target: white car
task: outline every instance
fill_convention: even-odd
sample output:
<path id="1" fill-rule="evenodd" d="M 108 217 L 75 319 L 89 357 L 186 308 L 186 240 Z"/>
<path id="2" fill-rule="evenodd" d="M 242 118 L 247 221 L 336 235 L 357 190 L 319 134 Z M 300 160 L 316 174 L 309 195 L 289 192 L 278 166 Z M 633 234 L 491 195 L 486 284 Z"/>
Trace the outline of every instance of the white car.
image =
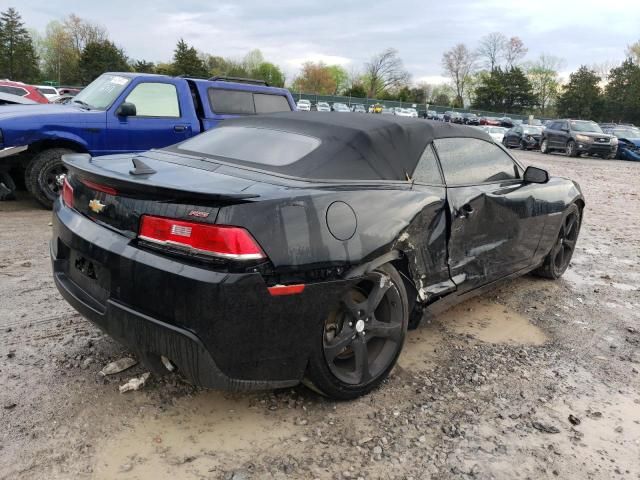
<path id="1" fill-rule="evenodd" d="M 502 143 L 505 134 L 507 130 L 506 128 L 494 126 L 487 126 L 486 128 L 485 126 L 485 131 L 489 134 L 496 143 Z"/>
<path id="2" fill-rule="evenodd" d="M 47 98 L 47 100 L 51 101 L 51 100 L 60 96 L 60 94 L 56 88 L 51 86 L 41 85 L 34 86 L 41 94 Z"/>
<path id="3" fill-rule="evenodd" d="M 408 117 L 412 117 L 412 114 L 406 109 L 398 107 L 395 107 L 393 110 L 395 115 L 397 116 Z"/>
<path id="4" fill-rule="evenodd" d="M 311 103 L 309 100 L 305 99 L 300 99 L 297 103 L 297 110 L 300 111 L 311 111 Z"/>
<path id="5" fill-rule="evenodd" d="M 416 109 L 414 108 L 405 108 L 407 109 L 403 109 L 409 114 L 410 117 L 414 118 L 418 118 L 418 113 Z"/>
<path id="6" fill-rule="evenodd" d="M 337 102 L 333 104 L 333 110 L 334 112 L 345 113 L 350 113 L 351 111 L 347 105 L 343 103 L 339 103 Z"/>
<path id="7" fill-rule="evenodd" d="M 317 111 L 320 112 L 329 112 L 332 110 L 331 109 L 330 105 L 326 102 L 318 102 L 317 105 Z"/>

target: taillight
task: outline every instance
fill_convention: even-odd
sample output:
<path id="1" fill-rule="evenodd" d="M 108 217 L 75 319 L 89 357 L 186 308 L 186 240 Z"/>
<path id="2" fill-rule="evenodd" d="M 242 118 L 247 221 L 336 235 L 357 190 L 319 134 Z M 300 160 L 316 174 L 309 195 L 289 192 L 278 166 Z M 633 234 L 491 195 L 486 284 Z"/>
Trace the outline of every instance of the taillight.
<path id="1" fill-rule="evenodd" d="M 247 230 L 239 227 L 215 225 L 184 221 L 174 219 L 144 215 L 141 220 L 138 238 L 152 243 L 180 248 L 191 252 L 238 260 L 249 260 L 266 258 L 265 254 Z"/>
<path id="2" fill-rule="evenodd" d="M 62 198 L 65 205 L 72 208 L 73 207 L 74 199 L 73 197 L 74 191 L 70 184 L 69 183 L 67 178 L 65 176 L 63 183 L 63 191 Z"/>

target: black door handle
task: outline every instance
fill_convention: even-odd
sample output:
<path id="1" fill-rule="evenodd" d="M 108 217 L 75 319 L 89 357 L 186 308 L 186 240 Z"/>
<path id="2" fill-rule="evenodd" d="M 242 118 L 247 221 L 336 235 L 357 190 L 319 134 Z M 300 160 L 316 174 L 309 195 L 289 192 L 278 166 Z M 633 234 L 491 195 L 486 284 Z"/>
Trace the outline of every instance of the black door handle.
<path id="1" fill-rule="evenodd" d="M 175 132 L 183 132 L 188 128 L 184 125 L 177 125 L 173 128 Z"/>

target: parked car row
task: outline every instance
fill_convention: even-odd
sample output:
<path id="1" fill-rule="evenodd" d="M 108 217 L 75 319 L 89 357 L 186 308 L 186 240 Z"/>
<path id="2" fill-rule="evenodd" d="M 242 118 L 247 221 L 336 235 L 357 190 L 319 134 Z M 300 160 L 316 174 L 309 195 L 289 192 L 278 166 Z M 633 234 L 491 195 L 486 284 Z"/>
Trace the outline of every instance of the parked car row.
<path id="1" fill-rule="evenodd" d="M 296 105 L 298 111 L 313 111 L 328 112 L 332 111 L 342 113 L 350 112 L 361 113 L 366 113 L 387 114 L 414 118 L 418 118 L 418 113 L 416 109 L 411 107 L 407 108 L 401 107 L 389 107 L 379 104 L 370 105 L 368 109 L 362 104 L 357 103 L 349 105 L 341 102 L 334 102 L 332 105 L 327 102 L 317 102 L 314 106 L 309 99 L 299 99 Z"/>
<path id="2" fill-rule="evenodd" d="M 74 96 L 82 89 L 66 87 L 56 87 L 44 85 L 31 85 L 19 82 L 8 80 L 0 80 L 0 93 L 18 96 L 39 103 L 63 103 Z M 18 102 L 10 102 L 18 104 Z"/>

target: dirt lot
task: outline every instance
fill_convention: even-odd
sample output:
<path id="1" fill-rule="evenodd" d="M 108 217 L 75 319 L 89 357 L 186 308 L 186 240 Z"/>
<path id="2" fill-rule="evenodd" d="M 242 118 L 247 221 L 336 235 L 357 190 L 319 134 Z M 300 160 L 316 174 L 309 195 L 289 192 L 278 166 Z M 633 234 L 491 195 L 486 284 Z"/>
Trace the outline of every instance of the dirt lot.
<path id="1" fill-rule="evenodd" d="M 50 214 L 27 198 L 0 206 L 0 477 L 8 479 L 209 479 L 317 478 L 410 479 L 489 478 L 640 479 L 640 164 L 515 152 L 525 162 L 548 168 L 552 174 L 570 176 L 581 183 L 588 204 L 582 231 L 570 270 L 557 283 L 527 276 L 506 285 L 487 296 L 463 304 L 411 332 L 400 362 L 383 388 L 355 402 L 338 403 L 325 400 L 302 388 L 253 394 L 226 394 L 192 388 L 176 376 L 152 380 L 141 391 L 119 394 L 118 385 L 143 372 L 140 366 L 106 379 L 97 373 L 106 363 L 130 354 L 75 313 L 60 297 L 51 280 L 48 247 Z"/>

